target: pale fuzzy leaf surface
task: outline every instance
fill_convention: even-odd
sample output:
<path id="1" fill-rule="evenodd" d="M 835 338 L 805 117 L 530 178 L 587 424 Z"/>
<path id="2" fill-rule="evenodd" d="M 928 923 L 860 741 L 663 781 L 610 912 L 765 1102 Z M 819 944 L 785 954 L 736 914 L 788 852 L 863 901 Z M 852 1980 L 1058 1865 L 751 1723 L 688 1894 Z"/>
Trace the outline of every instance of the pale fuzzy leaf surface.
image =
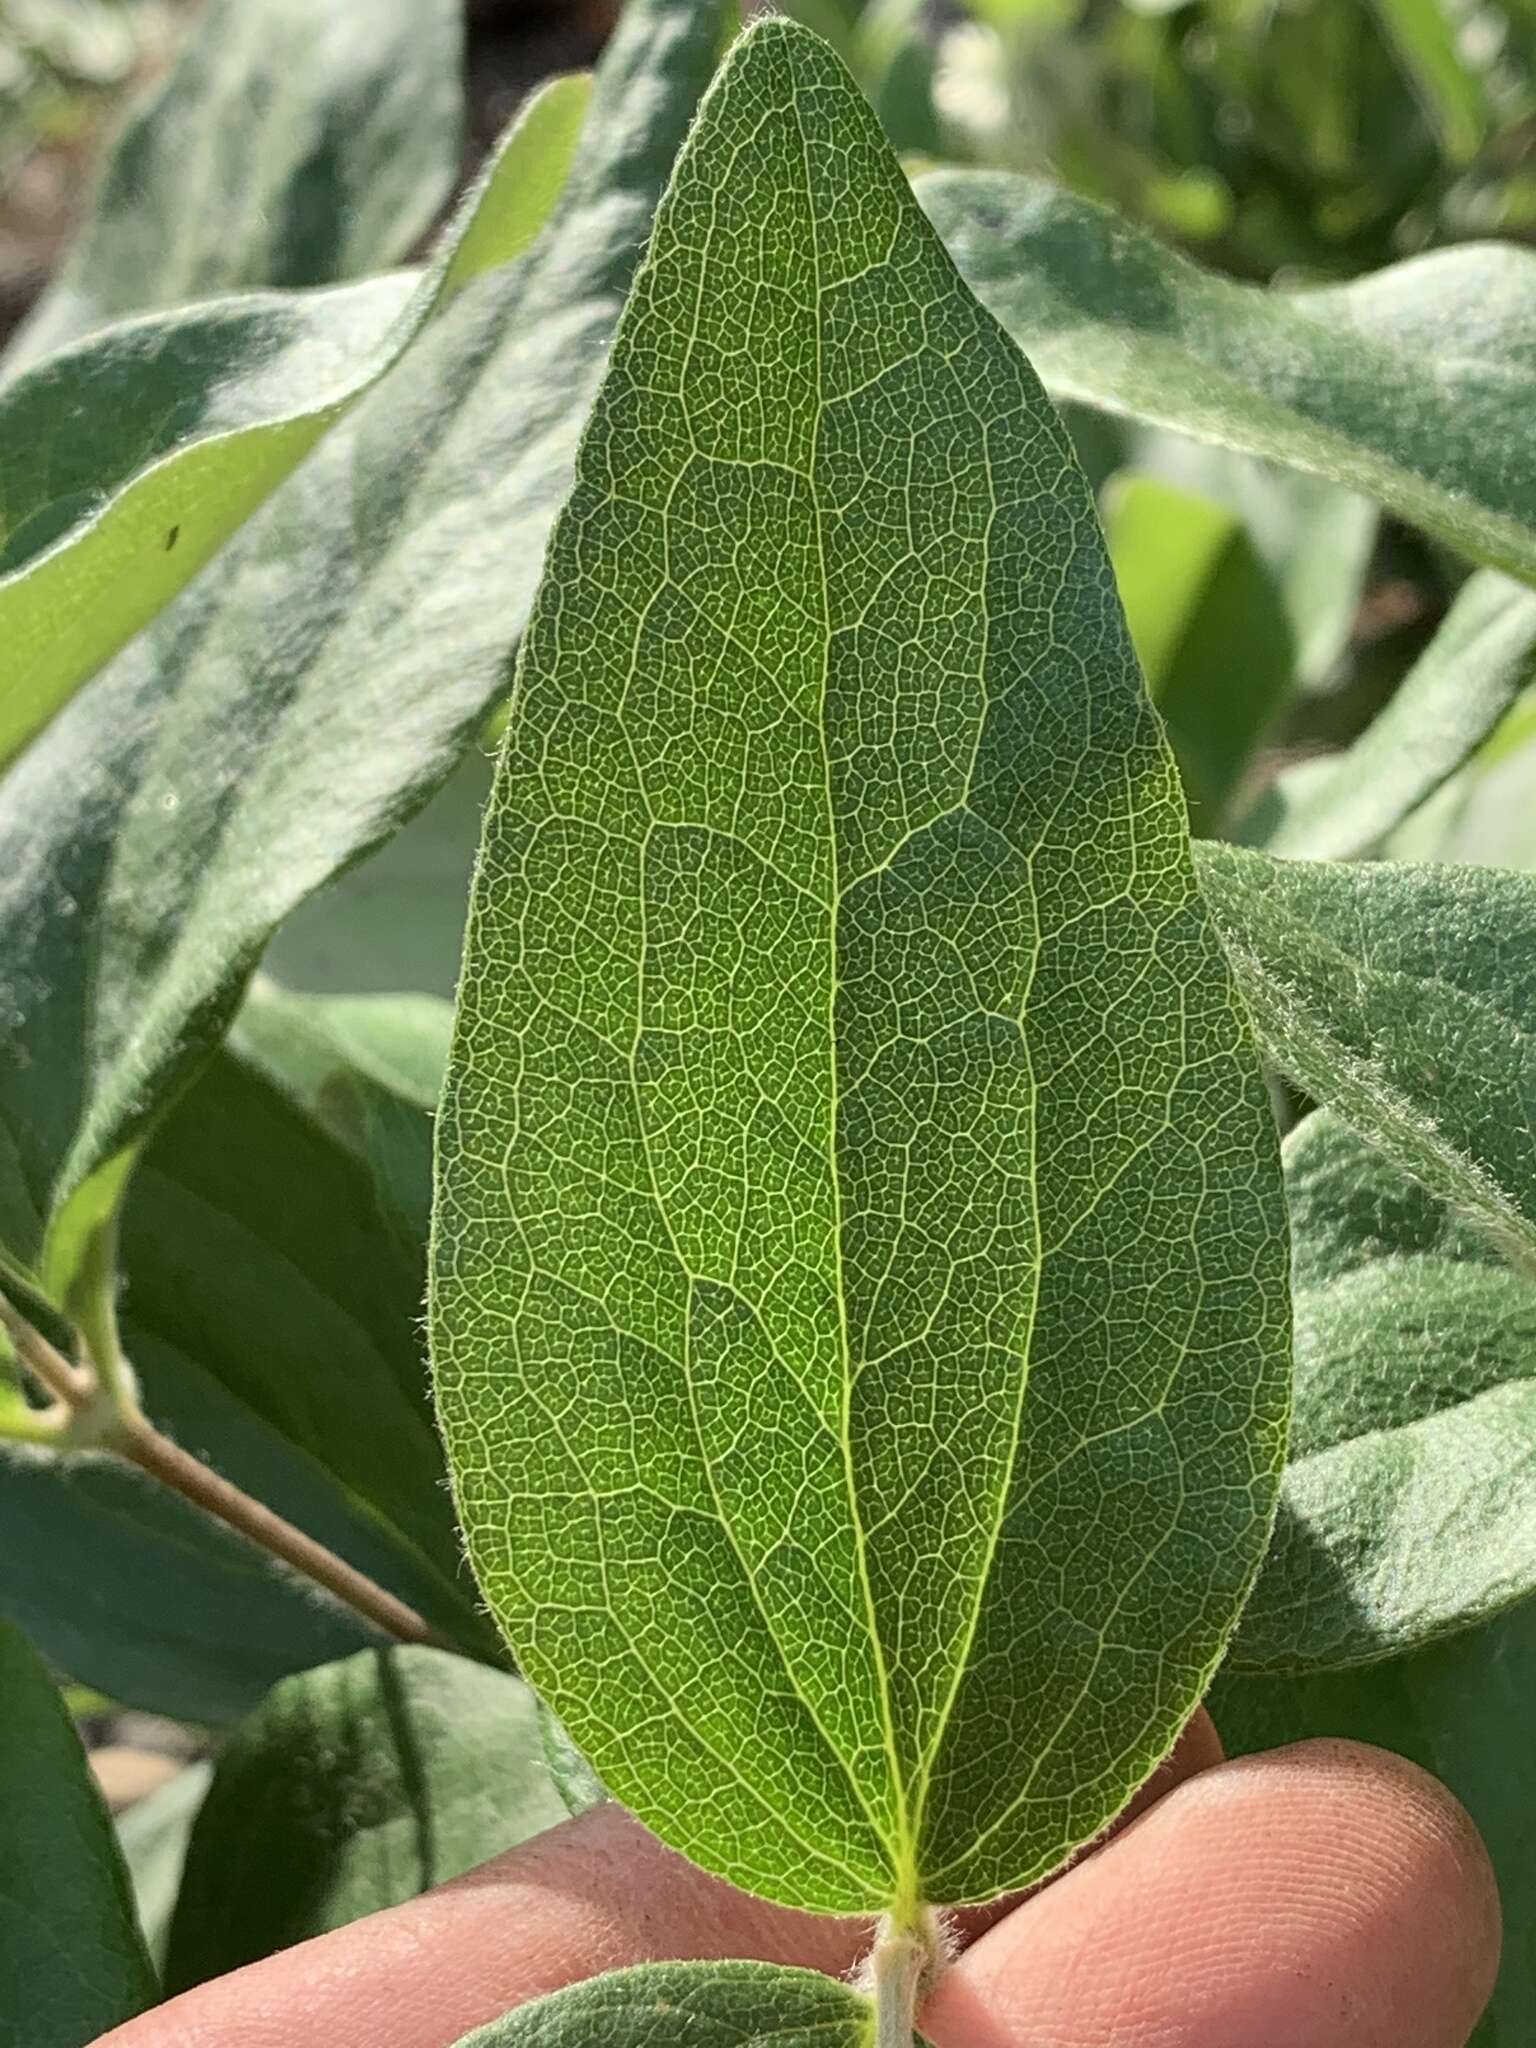
<path id="1" fill-rule="evenodd" d="M 420 1322 L 430 1165 L 430 1120 L 419 1102 L 391 1085 L 413 1043 L 410 1016 L 382 1018 L 376 1004 L 345 1033 L 312 1016 L 264 1018 L 261 1072 L 221 1054 L 159 1129 L 131 1186 L 122 1225 L 123 1331 L 152 1418 L 175 1438 L 426 1615 L 447 1639 L 478 1655 L 497 1653 L 461 1558 L 427 1400 Z M 0 1464 L 0 1610 L 23 1622 L 57 1664 L 125 1703 L 219 1725 L 240 1718 L 286 1673 L 344 1655 L 370 1639 L 362 1627 L 203 1516 L 109 1459 L 55 1462 L 33 1455 Z M 400 1081 L 424 1093 L 427 1076 L 406 1070 Z"/>
<path id="2" fill-rule="evenodd" d="M 1383 862 L 1364 864 L 1300 862 L 1208 843 L 1196 849 L 1199 877 L 1265 1050 L 1276 1065 L 1480 1230 L 1506 1258 L 1529 1269 L 1536 1260 L 1536 1152 L 1531 1143 L 1536 1067 L 1529 1031 L 1536 1008 L 1536 878 L 1498 870 Z"/>
<path id="3" fill-rule="evenodd" d="M 1532 1698 L 1536 1698 L 1536 1602 L 1527 1601 L 1495 1621 L 1415 1653 L 1363 1668 L 1300 1675 L 1220 1676 L 1208 1701 L 1229 1754 L 1244 1754 L 1314 1737 L 1345 1737 L 1382 1746 L 1412 1759 L 1440 1779 L 1466 1806 L 1493 1859 L 1505 1919 L 1502 1964 L 1491 2008 L 1467 2048 L 1527 2048 L 1536 2035 L 1536 1869 L 1532 1818 L 1536 1813 L 1536 1747 L 1530 1739 Z"/>
<path id="4" fill-rule="evenodd" d="M 578 1812 L 547 1766 L 539 1702 L 523 1681 L 433 1649 L 387 1647 L 289 1678 L 244 1722 L 223 1751 L 191 1834 L 168 1950 L 165 1988 L 173 1993 L 417 1896 Z"/>
<path id="5" fill-rule="evenodd" d="M 156 2001 L 154 1974 L 136 1923 L 131 1889 L 111 1825 L 57 1686 L 39 1657 L 20 1633 L 0 1621 L 0 1868 L 0 2048 L 81 2048 Z"/>
<path id="6" fill-rule="evenodd" d="M 457 2048 L 590 2048 L 597 2042 L 624 2048 L 873 2048 L 873 2010 L 868 2001 L 846 1985 L 813 1972 L 749 1962 L 653 1964 L 606 1974 L 526 2005 L 464 2038 Z"/>
<path id="7" fill-rule="evenodd" d="M 1288 1378 L 1283 1213 L 1270 1117 L 1232 987 L 1193 883 L 1175 769 L 1136 670 L 1085 480 L 1029 367 L 958 281 L 848 74 L 814 35 L 771 22 L 748 33 L 716 84 L 674 175 L 556 533 L 482 847 L 440 1143 L 433 1303 L 436 1380 L 471 1561 L 518 1654 L 612 1790 L 693 1858 L 768 1896 L 829 1911 L 983 1897 L 1037 1877 L 1099 1829 L 1169 1747 L 1218 1655 L 1268 1531 Z"/>
<path id="8" fill-rule="evenodd" d="M 65 1206 L 78 1194 L 83 1215 L 98 1195 L 90 1177 L 135 1141 L 225 1028 L 244 981 L 281 919 L 317 887 L 390 835 L 444 779 L 503 688 L 508 651 L 524 623 L 549 525 L 569 483 L 576 440 L 651 213 L 717 51 L 723 15 L 695 0 L 633 0 L 601 65 L 585 141 L 554 222 L 525 258 L 471 284 L 196 585 L 58 717 L 9 773 L 0 814 L 0 1006 L 11 1056 L 0 1066 L 0 1246 L 23 1267 L 47 1260 L 49 1285 L 67 1287 L 74 1254 Z"/>
<path id="9" fill-rule="evenodd" d="M 1276 1534 L 1231 1654 L 1238 1669 L 1304 1669 L 1373 1661 L 1476 1624 L 1536 1591 L 1536 1279 L 1502 1262 L 1476 1226 L 1451 1214 L 1419 1184 L 1326 1111 L 1317 1111 L 1288 1138 L 1284 1154 L 1292 1237 L 1296 1370 L 1291 1446 Z"/>
<path id="10" fill-rule="evenodd" d="M 1536 593 L 1491 569 L 1469 577 L 1435 636 L 1382 711 L 1324 775 L 1311 773 L 1291 791 L 1284 777 L 1238 831 L 1278 856 L 1342 860 L 1372 853 L 1460 770 L 1487 740 L 1536 674 Z"/>
<path id="11" fill-rule="evenodd" d="M 917 179 L 918 197 L 972 287 L 1027 352 L 1054 395 L 1097 405 L 1314 473 L 1368 496 L 1475 560 L 1536 581 L 1536 486 L 1529 463 L 1509 460 L 1509 449 L 1525 445 L 1536 389 L 1536 252 L 1489 242 L 1436 251 L 1340 286 L 1286 293 L 1239 284 L 1202 270 L 1099 205 L 1032 179 L 1005 173 L 944 171 Z"/>
<path id="12" fill-rule="evenodd" d="M 1280 592 L 1236 513 L 1157 477 L 1122 472 L 1107 488 L 1104 500 L 1106 538 L 1137 656 L 1178 758 L 1195 830 L 1216 831 L 1240 778 L 1293 681 L 1295 652 Z"/>
<path id="13" fill-rule="evenodd" d="M 546 88 L 521 112 L 449 226 L 426 275 L 401 274 L 321 293 L 254 293 L 116 325 L 47 360 L 0 391 L 0 766 L 39 730 L 80 683 L 168 604 L 339 418 L 400 358 L 426 323 L 476 275 L 526 249 L 547 220 L 568 172 L 586 100 L 585 81 L 569 78 Z"/>
<path id="14" fill-rule="evenodd" d="M 7 372 L 30 364 L 112 320 L 248 286 L 321 286 L 376 270 L 407 255 L 445 202 L 458 169 L 461 140 L 462 9 L 457 0 L 369 0 L 367 7 L 315 6 L 311 0 L 209 0 L 168 77 L 134 108 L 103 166 L 91 208 L 50 287 L 11 344 L 3 363 Z"/>

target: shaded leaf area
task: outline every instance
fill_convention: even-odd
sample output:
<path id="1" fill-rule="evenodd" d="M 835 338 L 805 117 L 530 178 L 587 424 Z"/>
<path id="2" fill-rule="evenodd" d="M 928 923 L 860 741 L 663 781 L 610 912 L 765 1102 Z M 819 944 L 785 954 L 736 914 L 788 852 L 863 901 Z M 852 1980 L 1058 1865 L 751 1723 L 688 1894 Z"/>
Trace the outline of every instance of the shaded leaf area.
<path id="1" fill-rule="evenodd" d="M 285 1680 L 242 1725 L 220 1756 L 211 1786 L 193 1825 L 168 1950 L 165 1985 L 172 1994 L 384 1908 L 402 1903 L 567 1818 L 590 1800 L 570 1802 L 546 1762 L 539 1702 L 521 1680 L 428 1648 L 376 1649 Z"/>
<path id="2" fill-rule="evenodd" d="M 1527 1027 L 1536 1005 L 1536 879 L 1498 870 L 1387 863 L 1353 864 L 1285 861 L 1207 842 L 1197 849 L 1198 872 L 1266 1053 L 1315 1100 L 1330 1108 L 1487 1237 L 1512 1263 L 1528 1265 L 1536 1251 L 1536 1155 L 1530 1143 L 1536 1067 Z"/>
<path id="3" fill-rule="evenodd" d="M 425 275 L 394 275 L 318 294 L 253 293 L 110 327 L 36 367 L 0 391 L 0 623 L 7 659 L 0 685 L 0 765 L 32 738 L 75 689 L 176 596 L 343 413 L 397 361 L 429 320 L 479 272 L 516 256 L 536 238 L 566 177 L 586 101 L 585 81 L 570 78 L 547 88 L 523 109 L 449 225 Z"/>
<path id="4" fill-rule="evenodd" d="M 536 2001 L 463 2038 L 457 2048 L 588 2048 L 593 2041 L 622 2042 L 635 2048 L 873 2048 L 874 2018 L 870 2002 L 847 1986 L 813 1972 L 755 1963 L 661 1963 L 610 1973 Z"/>
<path id="5" fill-rule="evenodd" d="M 240 1062 L 221 1055 L 162 1128 L 136 1179 L 123 1221 L 124 1335 L 151 1417 L 178 1441 L 422 1612 L 447 1638 L 488 1657 L 496 1648 L 462 1565 L 426 1395 L 420 1328 L 430 1137 L 425 1112 L 331 1052 L 322 1089 L 345 1136 L 317 1121 L 291 1095 Z M 0 1467 L 0 1522 L 38 1532 L 6 1549 L 0 1608 L 23 1619 L 59 1664 L 119 1700 L 203 1722 L 237 1719 L 284 1673 L 342 1655 L 371 1639 L 364 1628 L 190 1508 L 107 1458 L 54 1463 L 33 1457 Z M 353 1103 L 373 1104 L 415 1132 L 389 1155 L 392 1177 L 355 1136 Z"/>
<path id="6" fill-rule="evenodd" d="M 1391 1749 L 1435 1773 L 1467 1807 L 1493 1858 L 1506 1921 L 1502 1965 L 1491 2008 L 1468 2048 L 1526 2048 L 1536 2029 L 1536 1754 L 1530 1739 L 1531 1701 L 1536 1695 L 1536 1604 L 1528 1601 L 1491 1623 L 1404 1657 L 1361 1669 L 1290 1676 L 1228 1676 L 1219 1677 L 1209 1702 L 1229 1754 L 1241 1754 L 1315 1736 L 1345 1736 Z"/>
<path id="7" fill-rule="evenodd" d="M 324 285 L 377 269 L 406 256 L 442 208 L 458 169 L 462 120 L 462 12 L 454 0 L 372 0 L 366 9 L 314 7 L 309 0 L 208 0 L 169 75 L 135 106 L 103 163 L 89 213 L 46 292 L 9 346 L 3 368 L 19 370 L 116 318 L 247 287 Z"/>
<path id="8" fill-rule="evenodd" d="M 1470 576 L 1428 648 L 1404 678 L 1389 703 L 1350 747 L 1323 769 L 1309 762 L 1290 777 L 1282 775 L 1238 827 L 1237 835 L 1281 856 L 1339 860 L 1373 853 L 1464 766 L 1490 736 L 1536 674 L 1536 593 L 1493 570 Z"/>
<path id="9" fill-rule="evenodd" d="M 1281 595 L 1236 513 L 1159 479 L 1130 472 L 1111 482 L 1105 506 L 1106 536 L 1135 649 L 1154 702 L 1165 720 L 1180 766 L 1195 830 L 1216 831 L 1252 754 L 1291 687 L 1297 660 Z"/>
<path id="10" fill-rule="evenodd" d="M 1006 173 L 947 171 L 919 177 L 914 189 L 967 280 L 1025 350 L 1054 395 L 1099 406 L 1314 473 L 1372 498 L 1468 557 L 1536 581 L 1536 483 L 1506 452 L 1523 441 L 1536 390 L 1536 253 L 1490 242 L 1435 251 L 1340 286 L 1288 293 L 1240 285 L 1202 270 L 1096 204 L 1035 180 Z"/>
<path id="11" fill-rule="evenodd" d="M 1293 1244 L 1296 1375 L 1291 1445 L 1276 1536 L 1231 1655 L 1235 1668 L 1301 1668 L 1370 1662 L 1480 1622 L 1536 1590 L 1536 1279 L 1502 1262 L 1479 1227 L 1460 1218 L 1326 1111 L 1307 1118 L 1286 1142 L 1285 1161 Z"/>
<path id="12" fill-rule="evenodd" d="M 163 1973 L 171 1924 L 182 1877 L 189 1834 L 212 1777 L 213 1764 L 202 1760 L 185 1766 L 167 1783 L 130 1807 L 116 1819 L 118 1840 L 132 1885 L 138 1921 L 155 1968 Z"/>
<path id="13" fill-rule="evenodd" d="M 516 1652 L 612 1790 L 692 1858 L 771 1898 L 832 1911 L 989 1896 L 1043 1873 L 1108 1820 L 1171 1745 L 1217 1659 L 1269 1530 L 1288 1380 L 1283 1209 L 1270 1115 L 1231 982 L 1193 882 L 1176 771 L 1135 666 L 1086 482 L 1029 366 L 957 279 L 848 74 L 813 35 L 773 22 L 748 32 L 712 89 L 664 202 L 551 548 L 482 850 L 440 1137 L 432 1316 L 438 1395 L 472 1562 Z"/>
<path id="14" fill-rule="evenodd" d="M 722 17 L 694 0 L 634 0 L 605 56 L 586 137 L 555 220 L 528 256 L 474 283 L 274 498 L 221 562 L 68 707 L 11 771 L 0 829 L 0 1006 L 14 1053 L 0 1074 L 0 1238 L 14 1266 L 38 1268 L 50 1293 L 67 1292 L 90 1220 L 110 1202 L 128 1150 L 223 1034 L 249 971 L 287 911 L 402 824 L 447 775 L 503 687 L 507 651 L 523 624 L 549 522 L 568 485 L 576 440 L 651 210 L 716 52 Z"/>
<path id="15" fill-rule="evenodd" d="M 5 1732 L 0 1747 L 0 2042 L 7 2048 L 81 2048 L 155 2002 L 155 1977 L 135 1920 L 132 1893 L 110 1822 L 57 1686 L 22 1634 L 0 1621 L 0 1710 Z"/>

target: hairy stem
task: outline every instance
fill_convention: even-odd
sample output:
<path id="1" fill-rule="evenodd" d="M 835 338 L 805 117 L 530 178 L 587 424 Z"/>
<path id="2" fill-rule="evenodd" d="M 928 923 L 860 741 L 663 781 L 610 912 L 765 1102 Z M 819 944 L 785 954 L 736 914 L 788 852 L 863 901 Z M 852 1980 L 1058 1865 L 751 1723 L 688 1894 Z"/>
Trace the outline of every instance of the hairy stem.
<path id="1" fill-rule="evenodd" d="M 109 1304 L 99 1311 L 85 1340 L 89 1366 L 72 1363 L 0 1294 L 0 1324 L 14 1348 L 16 1359 L 42 1390 L 53 1397 L 53 1408 L 28 1414 L 25 1426 L 8 1427 L 11 1417 L 0 1418 L 0 1434 L 67 1450 L 98 1449 L 120 1456 L 317 1585 L 378 1631 L 406 1644 L 442 1643 L 421 1614 L 164 1435 L 142 1412 L 131 1367 L 118 1346 L 115 1317 Z"/>
<path id="2" fill-rule="evenodd" d="M 942 1953 L 937 1926 L 929 1913 L 898 1917 L 894 1912 L 883 1919 L 865 1970 L 875 2009 L 874 2048 L 913 2048 L 918 1996 L 930 1989 Z"/>

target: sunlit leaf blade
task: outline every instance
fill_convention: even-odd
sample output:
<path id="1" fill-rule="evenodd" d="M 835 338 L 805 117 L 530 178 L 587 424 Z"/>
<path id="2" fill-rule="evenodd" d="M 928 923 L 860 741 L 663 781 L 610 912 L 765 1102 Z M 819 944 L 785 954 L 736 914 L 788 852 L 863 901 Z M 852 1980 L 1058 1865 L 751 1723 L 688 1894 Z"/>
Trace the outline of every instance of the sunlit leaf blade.
<path id="1" fill-rule="evenodd" d="M 253 293 L 107 328 L 0 390 L 0 766 L 39 730 L 80 683 L 167 605 L 345 412 L 396 363 L 427 322 L 483 270 L 522 253 L 548 218 L 568 171 L 586 100 L 585 81 L 573 78 L 550 85 L 524 108 L 457 213 L 425 275 L 395 275 L 323 293 Z"/>
<path id="2" fill-rule="evenodd" d="M 769 1896 L 829 1910 L 870 1910 L 895 1893 L 952 1902 L 1008 1889 L 1052 1867 L 1115 1812 L 1172 1742 L 1218 1653 L 1268 1530 L 1287 1378 L 1284 1225 L 1270 1119 L 1230 983 L 1192 882 L 1175 770 L 1135 669 L 1086 485 L 1030 369 L 958 281 L 848 74 L 813 35 L 773 22 L 749 32 L 717 83 L 674 175 L 553 542 L 482 848 L 440 1144 L 433 1311 L 438 1397 L 474 1567 L 518 1653 L 613 1791 L 692 1857 Z"/>
<path id="3" fill-rule="evenodd" d="M 1467 2048 L 1525 2048 L 1536 2035 L 1536 1863 L 1531 1852 L 1531 1816 L 1536 1810 L 1536 1746 L 1530 1741 L 1531 1701 L 1536 1695 L 1536 1603 L 1529 1600 L 1493 1622 L 1428 1648 L 1369 1667 L 1302 1675 L 1260 1676 L 1221 1675 L 1209 1702 L 1229 1754 L 1245 1754 L 1315 1737 L 1348 1737 L 1401 1753 L 1437 1776 L 1464 1803 L 1492 1857 L 1501 1896 L 1504 1923 L 1503 1960 L 1492 2006 Z"/>
<path id="4" fill-rule="evenodd" d="M 9 773 L 0 814 L 0 1002 L 9 1056 L 0 1066 L 0 1251 L 66 1290 L 85 1225 L 113 1191 L 93 1178 L 111 1172 L 216 1041 L 278 922 L 306 896 L 400 826 L 452 770 L 505 686 L 508 653 L 525 619 L 549 525 L 569 483 L 575 444 L 656 199 L 717 53 L 724 12 L 691 0 L 632 0 L 600 66 L 587 135 L 555 221 L 525 258 L 474 282 L 296 474 L 205 576 L 54 721 Z"/>
<path id="5" fill-rule="evenodd" d="M 1284 293 L 1238 284 L 1201 270 L 1102 207 L 1040 182 L 1011 174 L 953 171 L 918 178 L 916 193 L 972 287 L 1022 345 L 1053 392 L 1316 473 L 1372 498 L 1476 560 L 1536 581 L 1536 480 L 1529 465 L 1507 460 L 1510 444 L 1523 444 L 1536 393 L 1536 252 L 1488 243 L 1436 251 L 1337 287 Z"/>
<path id="6" fill-rule="evenodd" d="M 109 321 L 250 286 L 314 286 L 354 277 L 402 259 L 430 226 L 457 174 L 461 141 L 462 10 L 457 0 L 371 0 L 367 8 L 315 7 L 310 0 L 209 0 L 166 80 L 136 106 L 104 164 L 90 212 L 50 286 L 9 347 L 6 372 L 28 365 Z"/>
<path id="7" fill-rule="evenodd" d="M 241 1726 L 219 1758 L 212 1784 L 193 1827 L 167 1957 L 166 1988 L 176 1992 L 418 1895 L 569 1817 L 572 1811 L 546 1763 L 538 1702 L 522 1680 L 431 1649 L 376 1649 L 285 1680 Z"/>
<path id="8" fill-rule="evenodd" d="M 1477 1227 L 1457 1218 L 1327 1111 L 1318 1111 L 1292 1133 L 1284 1152 L 1293 1248 L 1296 1369 L 1291 1447 L 1276 1535 L 1231 1655 L 1239 1668 L 1303 1669 L 1373 1661 L 1476 1624 L 1536 1590 L 1536 1278 L 1501 1261 Z"/>
<path id="9" fill-rule="evenodd" d="M 136 1923 L 131 1890 L 108 1816 L 55 1682 L 24 1637 L 0 1621 L 0 1711 L 5 1727 L 0 1749 L 0 2039 L 28 2048 L 81 2048 L 151 2004 L 158 1994 L 153 1972 Z"/>
<path id="10" fill-rule="evenodd" d="M 319 1047 L 284 1014 L 264 1020 L 264 1076 L 221 1055 L 161 1126 L 133 1182 L 122 1221 L 123 1330 L 151 1417 L 170 1434 L 423 1614 L 446 1639 L 483 1656 L 497 1650 L 461 1561 L 427 1402 L 419 1323 L 430 1168 L 430 1119 L 383 1057 L 360 1069 L 347 1050 L 369 1035 L 361 1025 Z M 239 1718 L 284 1674 L 344 1655 L 371 1639 L 367 1630 L 196 1511 L 110 1460 L 50 1461 L 33 1456 L 0 1462 L 0 1610 L 23 1622 L 56 1663 L 125 1703 L 217 1725 Z M 402 1059 L 411 1034 L 374 1016 L 370 1042 Z"/>
<path id="11" fill-rule="evenodd" d="M 1534 1068 L 1528 1025 L 1536 1009 L 1536 879 L 1500 870 L 1412 865 L 1293 862 L 1206 842 L 1197 851 L 1198 873 L 1265 1050 L 1314 1099 L 1332 1109 L 1483 1233 L 1502 1254 L 1521 1266 L 1536 1260 L 1536 1152 L 1530 1144 Z"/>
<path id="12" fill-rule="evenodd" d="M 1257 839 L 1269 853 L 1318 859 L 1343 859 L 1371 853 L 1462 767 L 1491 734 L 1536 673 L 1536 593 L 1492 570 L 1470 577 L 1432 641 L 1381 713 L 1323 776 L 1312 772 L 1290 792 L 1284 779 L 1241 827 L 1238 837 Z"/>
<path id="13" fill-rule="evenodd" d="M 1153 700 L 1164 718 L 1181 769 L 1195 830 L 1216 830 L 1244 770 L 1293 681 L 1295 654 L 1281 595 L 1234 512 L 1156 478 L 1129 472 L 1111 481 L 1105 497 L 1106 535 L 1132 639 Z"/>
<path id="14" fill-rule="evenodd" d="M 813 1972 L 749 1962 L 657 1963 L 610 1973 L 521 2007 L 461 2040 L 457 2048 L 591 2048 L 595 2042 L 633 2048 L 873 2048 L 873 2011 L 868 2001 L 847 1986 Z"/>
<path id="15" fill-rule="evenodd" d="M 168 1783 L 127 1809 L 116 1821 L 118 1839 L 132 1884 L 139 1924 L 156 1970 L 163 1970 L 171 1922 L 180 1885 L 189 1834 L 212 1775 L 213 1764 L 203 1761 L 184 1766 Z"/>

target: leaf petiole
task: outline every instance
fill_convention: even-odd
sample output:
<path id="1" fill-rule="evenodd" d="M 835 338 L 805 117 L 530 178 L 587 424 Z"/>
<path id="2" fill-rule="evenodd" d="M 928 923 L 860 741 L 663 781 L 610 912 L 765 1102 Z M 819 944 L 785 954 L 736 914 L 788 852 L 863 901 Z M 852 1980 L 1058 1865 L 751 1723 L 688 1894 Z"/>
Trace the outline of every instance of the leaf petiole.
<path id="1" fill-rule="evenodd" d="M 944 1958 L 944 1942 L 937 1916 L 927 1909 L 917 1907 L 909 1912 L 892 1911 L 880 1920 L 874 1947 L 865 1966 L 867 1985 L 875 2007 L 873 2048 L 913 2048 L 919 1998 L 932 1990 Z"/>

